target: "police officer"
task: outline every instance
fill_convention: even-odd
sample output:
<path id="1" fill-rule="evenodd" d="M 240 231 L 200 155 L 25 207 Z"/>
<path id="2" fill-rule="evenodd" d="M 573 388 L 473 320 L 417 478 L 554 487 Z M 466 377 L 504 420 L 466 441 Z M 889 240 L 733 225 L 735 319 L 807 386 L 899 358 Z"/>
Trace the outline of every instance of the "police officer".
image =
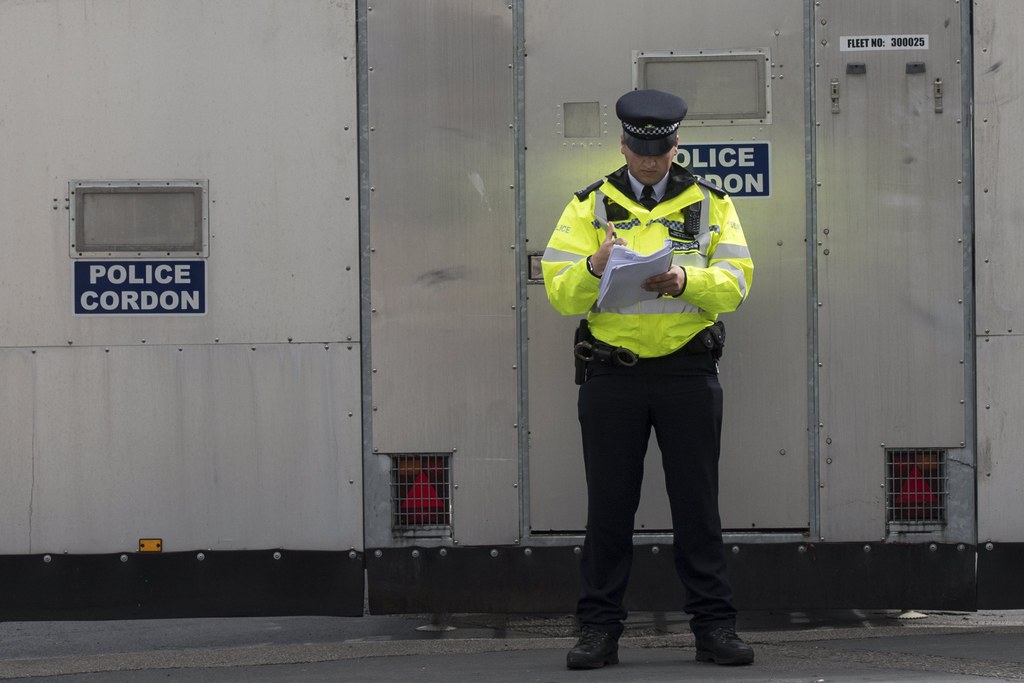
<path id="1" fill-rule="evenodd" d="M 566 657 L 570 669 L 596 668 L 618 662 L 617 644 L 627 614 L 622 605 L 632 563 L 634 519 L 640 498 L 644 458 L 652 427 L 660 447 L 674 533 L 674 563 L 687 595 L 685 606 L 696 641 L 696 660 L 721 664 L 749 664 L 754 658 L 752 649 L 737 636 L 731 587 L 726 576 L 718 498 L 718 467 L 722 414 L 722 391 L 716 371 L 725 335 L 717 315 L 737 309 L 750 289 L 753 265 L 737 214 L 727 194 L 673 162 L 678 144 L 677 129 L 688 108 L 680 97 L 656 90 L 635 90 L 620 97 L 615 111 L 622 124 L 621 148 L 626 164 L 598 182 L 576 193 L 565 209 L 542 257 L 545 286 L 551 304 L 563 315 L 587 315 L 581 327 L 585 364 L 578 400 L 588 495 L 587 527 L 581 563 L 581 593 L 576 610 L 582 636 Z M 646 255 L 663 247 L 670 239 L 674 257 L 669 269 L 642 282 L 646 297 L 621 309 L 601 309 L 596 306 L 600 281 L 614 244 Z"/>

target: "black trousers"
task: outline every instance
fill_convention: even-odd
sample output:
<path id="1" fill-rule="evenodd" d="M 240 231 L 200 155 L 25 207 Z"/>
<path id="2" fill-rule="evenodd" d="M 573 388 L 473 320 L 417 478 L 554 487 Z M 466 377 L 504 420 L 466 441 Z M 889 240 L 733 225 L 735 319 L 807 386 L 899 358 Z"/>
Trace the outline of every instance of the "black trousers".
<path id="1" fill-rule="evenodd" d="M 581 561 L 582 589 L 577 608 L 579 622 L 620 636 L 627 613 L 622 604 L 632 565 L 634 519 L 640 500 L 644 461 L 652 427 L 662 454 L 662 462 L 671 510 L 675 567 L 687 593 L 683 610 L 691 616 L 690 627 L 698 636 L 720 626 L 734 626 L 736 613 L 726 572 L 718 503 L 718 469 L 722 416 L 722 393 L 715 362 L 709 353 L 691 354 L 682 351 L 660 358 L 642 359 L 632 368 L 592 364 L 589 378 L 579 389 L 578 410 L 582 433 L 588 495 L 587 529 Z"/>

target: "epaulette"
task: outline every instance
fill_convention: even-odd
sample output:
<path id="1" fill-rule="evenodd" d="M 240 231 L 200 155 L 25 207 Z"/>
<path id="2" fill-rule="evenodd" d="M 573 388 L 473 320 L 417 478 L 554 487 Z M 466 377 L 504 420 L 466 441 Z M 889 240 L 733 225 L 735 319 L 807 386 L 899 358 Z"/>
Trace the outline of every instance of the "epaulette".
<path id="1" fill-rule="evenodd" d="M 714 193 L 721 197 L 725 197 L 727 194 L 724 190 L 717 185 L 701 176 L 694 176 L 696 182 L 712 191 Z"/>
<path id="2" fill-rule="evenodd" d="M 602 179 L 595 182 L 589 186 L 574 193 L 576 197 L 579 201 L 583 201 L 600 186 L 604 184 L 605 180 Z"/>

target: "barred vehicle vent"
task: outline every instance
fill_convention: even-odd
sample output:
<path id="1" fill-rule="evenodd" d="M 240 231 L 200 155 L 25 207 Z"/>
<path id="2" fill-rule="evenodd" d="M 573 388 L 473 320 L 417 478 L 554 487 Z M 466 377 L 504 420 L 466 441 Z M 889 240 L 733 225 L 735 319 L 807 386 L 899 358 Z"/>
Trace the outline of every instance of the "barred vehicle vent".
<path id="1" fill-rule="evenodd" d="M 392 529 L 396 534 L 424 537 L 450 536 L 451 528 L 452 497 L 451 460 L 450 454 L 401 454 L 391 456 L 390 488 Z"/>
<path id="2" fill-rule="evenodd" d="M 886 491 L 887 527 L 889 531 L 931 531 L 945 526 L 947 519 L 948 480 L 947 471 L 947 453 L 944 449 L 924 448 L 904 448 L 900 449 L 886 449 Z"/>

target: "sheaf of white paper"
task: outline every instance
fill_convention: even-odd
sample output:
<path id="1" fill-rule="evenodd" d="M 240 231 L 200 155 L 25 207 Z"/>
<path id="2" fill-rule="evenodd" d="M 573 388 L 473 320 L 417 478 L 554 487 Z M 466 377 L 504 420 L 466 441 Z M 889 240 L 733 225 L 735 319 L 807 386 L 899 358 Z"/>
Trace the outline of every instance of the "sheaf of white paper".
<path id="1" fill-rule="evenodd" d="M 673 252 L 671 240 L 666 240 L 663 248 L 651 254 L 642 255 L 621 245 L 614 245 L 600 282 L 597 307 L 601 309 L 614 309 L 629 306 L 643 300 L 657 298 L 657 293 L 643 290 L 640 285 L 651 276 L 666 272 L 671 265 Z"/>

